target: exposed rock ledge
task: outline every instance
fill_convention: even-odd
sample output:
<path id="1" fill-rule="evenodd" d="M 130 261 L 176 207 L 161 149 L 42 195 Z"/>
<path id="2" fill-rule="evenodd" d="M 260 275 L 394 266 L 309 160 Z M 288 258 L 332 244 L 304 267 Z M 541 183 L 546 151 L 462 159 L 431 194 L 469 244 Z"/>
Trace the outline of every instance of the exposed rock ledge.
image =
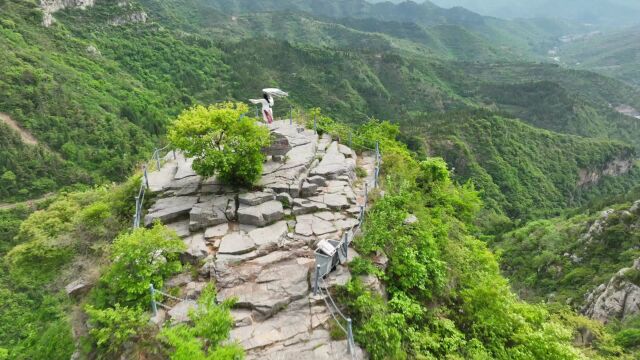
<path id="1" fill-rule="evenodd" d="M 603 176 L 618 176 L 626 174 L 632 169 L 633 165 L 633 160 L 629 159 L 617 159 L 610 162 L 602 169 L 593 170 L 591 169 L 584 169 L 580 170 L 579 175 L 578 186 L 585 186 L 598 183 Z"/>
<path id="2" fill-rule="evenodd" d="M 66 8 L 79 8 L 84 9 L 91 6 L 95 5 L 95 0 L 40 0 L 40 7 L 44 13 L 43 18 L 43 26 L 48 27 L 52 25 L 55 20 L 52 15 L 56 12 L 62 10 Z"/>
<path id="3" fill-rule="evenodd" d="M 145 217 L 146 226 L 158 220 L 174 229 L 188 247 L 181 260 L 200 265 L 199 274 L 182 274 L 166 282 L 166 288 L 178 288 L 184 301 L 172 305 L 173 309 L 167 313 L 162 310 L 154 321 L 160 325 L 166 316 L 175 322 L 186 321 L 189 308 L 193 307 L 205 283 L 215 280 L 219 300 L 235 297 L 238 301 L 232 312 L 235 322 L 229 338 L 244 347 L 247 360 L 295 360 L 350 359 L 346 341 L 331 338 L 331 316 L 322 297 L 313 296 L 312 283 L 314 264 L 314 244 L 323 239 L 338 239 L 357 222 L 361 204 L 364 200 L 364 184 L 362 180 L 355 181 L 356 163 L 369 173 L 364 180 L 371 185 L 375 159 L 371 153 L 359 157 L 347 147 L 287 121 L 277 121 L 268 128 L 286 137 L 294 148 L 288 152 L 284 162 L 271 159 L 264 164 L 259 190 L 249 191 L 230 188 L 213 178 L 203 179 L 192 170 L 192 159 L 185 159 L 179 152 L 175 158 L 169 153 L 162 170 L 149 173 L 150 191 L 156 193 L 156 200 Z M 351 276 L 347 267 L 338 264 L 336 270 L 326 278 L 327 287 L 344 284 Z M 355 350 L 357 359 L 367 359 L 366 355 L 357 345 Z M 351 248 L 347 262 L 358 254 Z M 374 288 L 381 288 L 379 283 L 367 281 Z"/>
<path id="4" fill-rule="evenodd" d="M 633 282 L 630 275 L 640 270 L 640 259 L 637 259 L 631 268 L 624 268 L 614 275 L 607 284 L 602 284 L 586 296 L 586 303 L 582 310 L 583 314 L 593 319 L 606 323 L 616 319 L 623 320 L 640 312 L 640 287 Z"/>

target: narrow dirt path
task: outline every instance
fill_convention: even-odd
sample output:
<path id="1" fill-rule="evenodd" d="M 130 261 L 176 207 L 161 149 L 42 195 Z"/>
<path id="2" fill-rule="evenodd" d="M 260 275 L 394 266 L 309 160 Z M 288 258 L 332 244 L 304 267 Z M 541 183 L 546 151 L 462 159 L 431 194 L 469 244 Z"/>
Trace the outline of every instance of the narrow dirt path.
<path id="1" fill-rule="evenodd" d="M 30 145 L 38 145 L 39 143 L 37 139 L 27 131 L 20 127 L 16 121 L 11 118 L 8 114 L 2 113 L 0 111 L 0 121 L 1 121 L 19 133 L 21 137 L 23 142 Z"/>
<path id="2" fill-rule="evenodd" d="M 23 205 L 28 207 L 32 207 L 38 203 L 46 200 L 51 198 L 57 194 L 54 193 L 48 193 L 39 198 L 29 200 L 22 202 L 6 204 L 0 203 L 0 211 L 7 210 L 11 210 Z"/>

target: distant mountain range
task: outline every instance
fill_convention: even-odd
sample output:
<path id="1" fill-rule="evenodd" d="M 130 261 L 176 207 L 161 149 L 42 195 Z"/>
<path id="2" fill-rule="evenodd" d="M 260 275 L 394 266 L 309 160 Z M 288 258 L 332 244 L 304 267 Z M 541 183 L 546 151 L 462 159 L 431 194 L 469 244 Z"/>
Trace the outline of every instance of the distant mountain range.
<path id="1" fill-rule="evenodd" d="M 545 0 L 431 0 L 433 4 L 448 8 L 459 6 L 481 14 L 509 19 L 518 18 L 528 18 L 543 17 L 561 19 L 579 22 L 585 24 L 617 28 L 640 24 L 640 2 L 633 0 L 565 0 L 561 1 Z M 372 3 L 380 3 L 384 0 L 368 0 Z M 394 3 L 401 3 L 406 0 L 390 0 Z M 413 0 L 417 3 L 423 3 L 429 1 Z"/>
<path id="2" fill-rule="evenodd" d="M 434 3 L 444 7 L 461 6 L 483 14 L 506 18 L 523 18 L 542 17 L 557 18 L 602 26 L 621 27 L 640 23 L 640 3 L 626 0 L 566 0 L 562 1 L 540 0 L 527 1 L 521 0 L 497 0 L 491 1 L 469 0 L 434 0 Z"/>

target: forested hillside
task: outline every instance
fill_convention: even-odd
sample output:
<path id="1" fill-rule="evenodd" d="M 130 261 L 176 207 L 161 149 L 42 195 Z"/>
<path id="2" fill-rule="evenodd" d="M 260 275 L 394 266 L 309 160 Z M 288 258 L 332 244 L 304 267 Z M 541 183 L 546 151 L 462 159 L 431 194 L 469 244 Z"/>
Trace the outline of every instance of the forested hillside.
<path id="1" fill-rule="evenodd" d="M 155 137 L 163 133 L 165 121 L 186 105 L 247 97 L 265 83 L 291 89 L 293 102 L 305 106 L 322 106 L 328 113 L 359 122 L 372 115 L 382 118 L 399 119 L 411 113 L 495 105 L 538 126 L 567 133 L 625 140 L 640 138 L 624 117 L 618 117 L 606 104 L 638 104 L 640 96 L 617 83 L 608 83 L 587 73 L 572 73 L 542 64 L 533 73 L 528 65 L 486 66 L 468 63 L 450 63 L 445 60 L 497 61 L 514 57 L 511 51 L 488 45 L 490 39 L 453 17 L 424 16 L 412 24 L 351 18 L 353 8 L 338 6 L 335 13 L 321 13 L 302 2 L 293 4 L 285 13 L 271 12 L 243 16 L 250 4 L 194 1 L 189 2 L 131 3 L 123 7 L 111 2 L 100 2 L 90 10 L 72 10 L 55 13 L 58 23 L 42 32 L 37 8 L 32 3 L 20 1 L 3 3 L 2 40 L 9 52 L 2 76 L 7 95 L 0 109 L 10 114 L 52 151 L 89 173 L 81 182 L 99 182 L 121 178 L 141 157 L 150 152 Z M 54 174 L 48 186 L 26 185 L 20 195 L 4 196 L 17 199 L 38 195 L 70 182 Z M 147 15 L 146 21 L 116 26 L 113 21 L 141 12 Z M 16 174 L 19 183 L 28 184 L 36 180 L 32 170 Z M 280 5 L 263 3 L 258 8 L 278 10 Z M 519 97 L 508 97 L 515 91 L 526 95 L 526 103 Z M 289 11 L 292 9 L 313 11 L 310 15 Z M 266 34 L 271 40 L 253 40 Z M 220 10 L 239 14 L 233 18 Z M 576 124 L 589 121 L 587 129 Z M 329 15 L 340 16 L 340 20 L 330 20 Z M 392 8 L 398 12 L 406 15 L 406 10 Z M 500 69 L 501 76 L 489 76 Z M 419 10 L 426 14 L 429 6 Z"/>

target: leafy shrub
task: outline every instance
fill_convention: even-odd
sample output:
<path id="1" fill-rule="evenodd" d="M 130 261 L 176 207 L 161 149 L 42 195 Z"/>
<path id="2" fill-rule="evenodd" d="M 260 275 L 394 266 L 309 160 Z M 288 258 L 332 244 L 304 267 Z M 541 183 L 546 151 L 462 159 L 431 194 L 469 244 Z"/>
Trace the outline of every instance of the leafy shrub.
<path id="1" fill-rule="evenodd" d="M 138 228 L 129 233 L 118 236 L 111 247 L 110 259 L 112 263 L 100 279 L 100 285 L 95 294 L 97 304 L 104 308 L 107 304 L 120 303 L 135 306 L 139 304 L 148 304 L 150 300 L 149 284 L 152 284 L 158 288 L 162 287 L 165 278 L 180 271 L 182 267 L 178 255 L 186 248 L 183 242 L 174 231 L 156 222 L 152 229 Z"/>
<path id="2" fill-rule="evenodd" d="M 243 348 L 234 343 L 223 345 L 235 323 L 229 311 L 236 301 L 227 299 L 220 304 L 216 304 L 216 294 L 215 287 L 210 284 L 204 289 L 198 302 L 198 307 L 190 312 L 189 317 L 194 325 L 180 324 L 173 326 L 169 325 L 162 330 L 159 336 L 170 348 L 170 359 L 175 360 L 236 360 L 244 358 Z"/>
<path id="3" fill-rule="evenodd" d="M 112 308 L 98 309 L 90 305 L 86 306 L 85 310 L 89 318 L 89 322 L 91 325 L 90 333 L 98 347 L 103 348 L 108 352 L 114 353 L 118 352 L 123 345 L 141 332 L 141 330 L 149 321 L 148 316 L 145 316 L 144 310 L 126 307 L 117 304 Z"/>
<path id="4" fill-rule="evenodd" d="M 217 174 L 222 181 L 237 186 L 251 185 L 261 177 L 264 156 L 261 149 L 269 144 L 270 139 L 268 130 L 264 127 L 257 124 L 255 119 L 241 116 L 249 110 L 247 105 L 239 103 L 223 103 L 207 107 L 197 106 L 183 112 L 172 124 L 168 132 L 168 137 L 173 146 L 184 151 L 186 156 L 195 158 L 193 165 L 194 170 L 199 174 L 206 177 Z"/>

